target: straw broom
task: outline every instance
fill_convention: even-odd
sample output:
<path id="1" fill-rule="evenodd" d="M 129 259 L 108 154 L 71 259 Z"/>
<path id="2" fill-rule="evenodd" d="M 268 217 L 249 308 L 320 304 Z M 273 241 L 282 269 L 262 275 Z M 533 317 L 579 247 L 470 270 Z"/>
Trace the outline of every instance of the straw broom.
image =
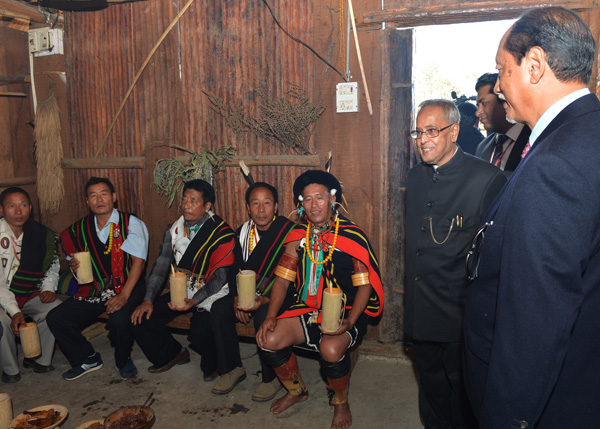
<path id="1" fill-rule="evenodd" d="M 60 211 L 64 195 L 64 174 L 60 164 L 63 156 L 62 148 L 59 109 L 53 93 L 47 99 L 39 102 L 35 118 L 35 127 L 34 131 L 35 143 L 35 155 L 37 170 L 37 190 L 40 207 L 40 214 L 42 222 L 47 223 L 50 217 Z"/>

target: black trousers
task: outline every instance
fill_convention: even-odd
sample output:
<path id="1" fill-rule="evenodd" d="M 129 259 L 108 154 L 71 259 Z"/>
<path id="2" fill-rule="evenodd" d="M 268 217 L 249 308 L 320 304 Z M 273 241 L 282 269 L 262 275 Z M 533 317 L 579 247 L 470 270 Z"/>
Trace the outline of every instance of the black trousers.
<path id="1" fill-rule="evenodd" d="M 234 297 L 228 295 L 216 301 L 211 308 L 211 319 L 215 337 L 218 370 L 219 374 L 225 374 L 242 365 L 239 348 L 239 340 L 235 326 L 238 321 L 234 309 Z M 275 379 L 276 375 L 272 368 L 260 359 L 262 371 L 262 381 L 266 383 Z M 268 309 L 268 304 L 260 307 L 253 317 L 254 325 L 257 331 L 264 320 Z"/>
<path id="2" fill-rule="evenodd" d="M 441 429 L 476 428 L 477 425 L 473 416 L 465 390 L 462 373 L 462 343 L 450 343 L 419 341 L 414 340 L 413 344 L 414 356 L 419 376 L 419 409 L 421 418 L 426 429 Z"/>
<path id="3" fill-rule="evenodd" d="M 93 347 L 82 334 L 81 330 L 100 315 L 106 311 L 105 302 L 93 303 L 85 301 L 80 301 L 70 297 L 69 299 L 49 312 L 46 319 L 48 325 L 58 345 L 72 367 L 81 365 L 86 357 L 92 356 L 95 352 Z M 114 354 L 116 366 L 121 369 L 126 363 L 130 356 L 134 340 L 134 336 L 131 321 L 131 313 L 141 302 L 145 293 L 145 283 L 141 280 L 133 290 L 125 306 L 116 312 L 109 315 L 109 320 L 106 327 L 109 331 L 109 338 L 115 350 Z"/>
<path id="4" fill-rule="evenodd" d="M 142 323 L 134 326 L 135 338 L 147 358 L 155 367 L 159 368 L 167 364 L 181 352 L 182 346 L 173 336 L 166 326 L 172 320 L 183 313 L 179 311 L 173 311 L 168 306 L 170 295 L 166 294 L 155 298 L 153 312 L 150 319 L 143 318 Z M 213 374 L 217 369 L 217 358 L 215 348 L 214 336 L 211 323 L 211 317 L 210 313 L 194 307 L 187 312 L 193 312 L 188 339 L 192 345 L 192 349 L 201 354 L 201 371 L 207 376 Z"/>

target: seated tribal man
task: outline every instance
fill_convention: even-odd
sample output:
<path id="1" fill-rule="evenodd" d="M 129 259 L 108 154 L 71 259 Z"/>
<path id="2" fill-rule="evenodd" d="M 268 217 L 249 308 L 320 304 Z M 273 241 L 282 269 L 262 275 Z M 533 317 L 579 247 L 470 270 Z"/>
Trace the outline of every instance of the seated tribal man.
<path id="1" fill-rule="evenodd" d="M 160 373 L 171 369 L 174 365 L 188 363 L 190 359 L 189 351 L 176 341 L 165 325 L 179 315 L 193 311 L 189 337 L 193 349 L 202 354 L 201 365 L 205 381 L 215 380 L 217 373 L 217 359 L 211 322 L 210 310 L 214 301 L 228 294 L 229 290 L 227 282 L 229 266 L 233 264 L 234 232 L 225 222 L 211 211 L 215 201 L 215 192 L 213 187 L 203 179 L 190 180 L 184 184 L 181 206 L 184 215 L 166 227 L 157 258 L 147 283 L 147 291 L 143 301 L 133 313 L 131 318 L 138 343 L 146 356 L 153 365 L 148 368 L 149 373 Z M 170 293 L 158 296 L 172 269 L 173 261 L 177 271 L 185 273 L 187 277 L 187 296 L 184 307 L 175 307 L 170 301 Z"/>
<path id="2" fill-rule="evenodd" d="M 21 188 L 13 187 L 5 190 L 0 196 L 0 213 L 3 217 L 0 221 L 0 306 L 0 333 L 4 331 L 0 341 L 0 364 L 2 368 L 2 382 L 11 383 L 19 381 L 21 377 L 18 364 L 15 337 L 19 335 L 19 327 L 25 323 L 25 315 L 31 316 L 38 326 L 42 355 L 37 358 L 25 358 L 22 365 L 26 368 L 31 368 L 38 373 L 45 373 L 55 369 L 51 364 L 55 341 L 45 321 L 48 312 L 59 304 L 55 292 L 59 276 L 59 260 L 57 254 L 57 245 L 58 239 L 55 233 L 32 219 L 32 207 L 29 194 Z"/>
<path id="3" fill-rule="evenodd" d="M 214 386 L 212 392 L 218 394 L 225 394 L 233 390 L 237 383 L 245 378 L 240 355 L 238 337 L 235 325 L 239 320 L 247 325 L 258 310 L 262 315 L 254 317 L 255 329 L 259 328 L 266 314 L 272 285 L 275 279 L 274 272 L 278 262 L 285 249 L 285 240 L 289 233 L 296 227 L 295 223 L 282 216 L 277 216 L 278 204 L 278 193 L 274 187 L 264 182 L 257 182 L 250 186 L 245 194 L 246 205 L 250 218 L 236 232 L 235 263 L 230 271 L 230 294 L 214 303 L 211 312 L 217 350 L 218 370 L 221 376 Z M 256 274 L 256 288 L 255 305 L 251 308 L 239 309 L 236 285 L 236 274 L 241 270 L 253 270 Z M 273 399 L 281 386 L 272 368 L 261 360 L 262 372 L 262 382 L 254 392 L 252 399 L 261 402 Z"/>
<path id="4" fill-rule="evenodd" d="M 115 362 L 122 379 L 126 380 L 137 376 L 137 370 L 130 356 L 134 340 L 130 317 L 131 313 L 141 301 L 145 289 L 143 276 L 148 250 L 148 232 L 144 223 L 131 214 L 120 212 L 115 208 L 117 197 L 112 183 L 106 178 L 91 177 L 85 185 L 86 202 L 91 213 L 61 232 L 61 242 L 70 259 L 68 264 L 74 273 L 79 266 L 79 261 L 73 257 L 75 253 L 89 251 L 93 269 L 93 282 L 81 284 L 72 279 L 74 295 L 50 313 L 47 320 L 60 348 L 73 367 L 62 375 L 65 380 L 74 380 L 90 372 L 100 369 L 104 365 L 101 356 L 81 333 L 82 328 L 106 311 L 110 317 L 108 323 L 109 337 L 115 348 Z"/>
<path id="5" fill-rule="evenodd" d="M 286 250 L 275 272 L 277 278 L 274 283 L 267 315 L 257 334 L 257 342 L 261 350 L 262 358 L 274 368 L 279 379 L 289 392 L 285 396 L 273 402 L 270 410 L 275 414 L 279 414 L 295 403 L 306 400 L 308 392 L 300 374 L 296 358 L 290 347 L 300 345 L 320 353 L 322 370 L 327 379 L 330 396 L 330 404 L 334 406 L 333 429 L 347 428 L 353 423 L 348 401 L 348 394 L 351 365 L 347 350 L 359 341 L 366 331 L 368 316 L 376 316 L 380 314 L 383 303 L 383 291 L 377 262 L 369 242 L 361 228 L 340 215 L 335 207 L 336 201 L 341 198 L 342 192 L 340 184 L 334 176 L 323 171 L 310 170 L 297 177 L 293 187 L 294 195 L 301 204 L 299 214 L 305 223 L 288 235 Z M 346 299 L 346 313 L 337 332 L 325 333 L 320 329 L 322 300 L 325 287 L 341 289 Z M 298 300 L 281 315 L 277 316 L 286 295 L 289 283 L 294 281 Z"/>

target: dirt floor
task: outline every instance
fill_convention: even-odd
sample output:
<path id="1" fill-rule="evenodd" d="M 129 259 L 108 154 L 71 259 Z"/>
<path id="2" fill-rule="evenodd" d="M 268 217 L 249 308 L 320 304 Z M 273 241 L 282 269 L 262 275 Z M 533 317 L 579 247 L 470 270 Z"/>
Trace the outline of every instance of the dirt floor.
<path id="1" fill-rule="evenodd" d="M 56 352 L 53 363 L 57 370 L 46 374 L 37 374 L 29 369 L 22 370 L 22 380 L 13 384 L 0 383 L 0 393 L 5 392 L 11 396 L 15 416 L 24 410 L 47 404 L 60 404 L 68 408 L 68 416 L 60 428 L 73 429 L 87 421 L 105 418 L 108 414 L 122 406 L 142 404 L 151 392 L 155 395 L 150 407 L 157 413 L 154 428 L 329 428 L 334 410 L 328 405 L 325 384 L 319 376 L 318 363 L 315 358 L 299 357 L 299 363 L 310 392 L 309 400 L 295 405 L 280 415 L 275 416 L 269 412 L 270 403 L 259 403 L 251 401 L 251 395 L 260 381 L 260 368 L 255 344 L 250 342 L 241 344 L 241 351 L 247 378 L 229 394 L 220 396 L 211 393 L 212 383 L 204 383 L 199 366 L 200 356 L 192 351 L 190 364 L 178 366 L 163 374 L 151 374 L 146 371 L 150 365 L 136 344 L 132 357 L 139 370 L 138 377 L 129 381 L 122 381 L 114 365 L 113 353 L 105 332 L 100 330 L 91 342 L 104 359 L 104 368 L 68 383 L 61 378 L 61 374 L 68 369 L 68 363 L 60 351 Z M 353 428 L 420 428 L 417 399 L 417 385 L 412 364 L 405 354 L 401 345 L 387 346 L 367 341 L 362 345 L 360 358 L 352 375 L 349 401 L 353 415 Z M 188 344 L 184 335 L 177 335 L 177 339 L 184 345 Z M 283 388 L 277 396 L 284 394 Z"/>

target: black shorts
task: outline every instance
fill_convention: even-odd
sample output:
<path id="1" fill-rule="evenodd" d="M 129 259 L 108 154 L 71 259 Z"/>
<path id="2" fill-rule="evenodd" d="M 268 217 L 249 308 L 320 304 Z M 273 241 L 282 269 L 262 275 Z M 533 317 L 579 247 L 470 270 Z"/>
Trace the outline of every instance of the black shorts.
<path id="1" fill-rule="evenodd" d="M 318 323 L 308 322 L 313 313 L 308 313 L 299 316 L 303 330 L 305 339 L 305 343 L 294 346 L 303 349 L 319 352 L 320 342 L 323 334 L 320 329 Z M 356 343 L 360 341 L 366 332 L 367 328 L 368 316 L 363 313 L 358 319 L 354 327 L 345 333 L 350 336 L 350 343 L 348 347 L 349 348 L 353 347 Z"/>

